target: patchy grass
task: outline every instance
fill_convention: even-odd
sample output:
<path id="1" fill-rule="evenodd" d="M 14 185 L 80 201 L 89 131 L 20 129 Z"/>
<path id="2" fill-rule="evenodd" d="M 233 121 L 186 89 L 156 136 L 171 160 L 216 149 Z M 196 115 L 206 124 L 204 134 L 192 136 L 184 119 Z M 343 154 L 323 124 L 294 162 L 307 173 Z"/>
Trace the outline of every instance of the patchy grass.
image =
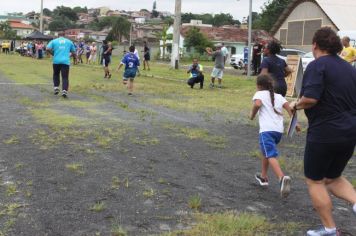
<path id="1" fill-rule="evenodd" d="M 93 206 L 90 207 L 90 211 L 99 212 L 101 212 L 105 210 L 106 209 L 106 205 L 105 202 L 101 201 L 96 202 Z"/>
<path id="2" fill-rule="evenodd" d="M 253 214 L 244 213 L 238 214 L 231 212 L 224 213 L 204 214 L 196 214 L 195 216 L 196 224 L 193 225 L 191 229 L 183 231 L 178 231 L 166 234 L 169 236 L 177 236 L 181 235 L 188 236 L 230 236 L 243 235 L 250 236 L 257 235 L 262 236 L 273 235 L 276 233 L 283 235 L 288 235 L 297 232 L 298 225 L 294 223 L 289 223 L 275 224 L 268 222 L 265 217 Z"/>
<path id="3" fill-rule="evenodd" d="M 122 226 L 115 224 L 114 224 L 111 229 L 111 236 L 127 236 L 127 233 Z"/>
<path id="4" fill-rule="evenodd" d="M 80 124 L 84 121 L 82 119 L 76 116 L 66 114 L 62 114 L 62 112 L 52 109 L 47 108 L 45 109 L 31 109 L 30 111 L 37 122 L 42 123 L 40 124 L 45 124 L 52 127 L 69 127 Z"/>
<path id="5" fill-rule="evenodd" d="M 176 124 L 166 123 L 167 124 L 163 124 L 163 128 L 170 129 L 168 130 L 174 131 L 175 135 L 178 136 L 182 136 L 192 140 L 201 140 L 207 143 L 210 147 L 217 148 L 225 148 L 226 146 L 226 138 L 223 136 L 214 135 L 210 134 L 207 130 L 199 128 L 193 128 L 180 126 Z"/>
<path id="6" fill-rule="evenodd" d="M 117 176 L 113 176 L 115 177 L 112 177 L 111 186 L 112 189 L 119 189 L 120 185 L 122 184 L 120 180 Z"/>
<path id="7" fill-rule="evenodd" d="M 16 163 L 15 166 L 16 170 L 19 170 L 24 168 L 25 164 L 23 163 Z"/>
<path id="8" fill-rule="evenodd" d="M 10 145 L 13 144 L 18 144 L 20 142 L 18 137 L 16 135 L 12 135 L 11 137 L 5 140 L 4 139 L 4 144 Z"/>
<path id="9" fill-rule="evenodd" d="M 299 174 L 303 173 L 303 160 L 301 159 L 294 158 L 290 158 L 286 159 L 285 157 L 281 156 L 278 159 L 280 166 L 282 169 L 283 170 L 290 173 L 294 173 Z"/>
<path id="10" fill-rule="evenodd" d="M 80 175 L 84 175 L 85 173 L 83 164 L 77 163 L 72 163 L 70 164 L 66 164 L 66 166 L 65 166 L 68 170 L 72 172 Z"/>
<path id="11" fill-rule="evenodd" d="M 15 183 L 10 183 L 6 185 L 6 195 L 8 196 L 12 196 L 18 193 L 17 186 Z"/>
<path id="12" fill-rule="evenodd" d="M 191 196 L 188 201 L 188 204 L 189 208 L 193 209 L 194 210 L 200 210 L 202 206 L 202 200 L 199 194 L 197 194 L 192 196 Z"/>
<path id="13" fill-rule="evenodd" d="M 149 189 L 148 189 L 143 192 L 143 196 L 147 198 L 151 198 L 155 195 L 155 191 L 151 188 Z"/>

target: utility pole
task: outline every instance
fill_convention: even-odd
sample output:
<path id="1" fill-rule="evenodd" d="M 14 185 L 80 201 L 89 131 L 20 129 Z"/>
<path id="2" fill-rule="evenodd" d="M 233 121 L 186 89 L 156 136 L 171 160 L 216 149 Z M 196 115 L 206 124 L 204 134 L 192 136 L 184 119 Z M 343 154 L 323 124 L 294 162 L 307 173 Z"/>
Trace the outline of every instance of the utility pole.
<path id="1" fill-rule="evenodd" d="M 179 65 L 179 45 L 180 35 L 181 15 L 181 0 L 175 0 L 175 13 L 174 26 L 173 41 L 171 59 L 171 67 L 177 69 L 178 69 Z"/>
<path id="2" fill-rule="evenodd" d="M 40 32 L 43 33 L 43 0 L 41 0 L 41 4 L 40 19 Z"/>
<path id="3" fill-rule="evenodd" d="M 134 24 L 130 23 L 130 29 L 129 42 L 129 46 L 132 46 L 132 31 L 133 25 Z"/>
<path id="4" fill-rule="evenodd" d="M 251 52 L 252 32 L 252 0 L 249 0 L 249 19 L 248 36 L 248 51 L 249 49 L 248 56 L 248 62 L 247 73 L 247 77 L 250 78 L 251 74 Z"/>

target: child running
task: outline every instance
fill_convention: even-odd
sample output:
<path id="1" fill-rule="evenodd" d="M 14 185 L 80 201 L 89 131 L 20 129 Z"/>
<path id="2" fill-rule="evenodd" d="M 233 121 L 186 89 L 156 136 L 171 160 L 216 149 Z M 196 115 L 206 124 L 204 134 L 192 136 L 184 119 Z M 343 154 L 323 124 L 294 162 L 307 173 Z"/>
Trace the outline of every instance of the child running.
<path id="1" fill-rule="evenodd" d="M 273 80 L 271 76 L 267 74 L 257 76 L 257 91 L 252 99 L 254 104 L 250 115 L 250 119 L 253 120 L 258 112 L 260 129 L 259 134 L 259 140 L 261 151 L 264 157 L 262 160 L 262 172 L 254 175 L 260 186 L 268 186 L 268 176 L 267 178 L 268 167 L 270 166 L 275 174 L 278 178 L 280 185 L 280 193 L 282 197 L 286 197 L 289 195 L 290 189 L 291 178 L 283 173 L 277 159 L 278 155 L 277 145 L 280 141 L 284 131 L 283 118 L 283 108 L 287 111 L 290 116 L 292 116 L 292 112 L 286 99 L 280 95 L 273 92 Z"/>
<path id="2" fill-rule="evenodd" d="M 135 51 L 135 47 L 130 45 L 129 52 L 130 53 L 126 53 L 123 58 L 118 68 L 119 71 L 124 64 L 125 66 L 125 70 L 123 76 L 123 85 L 127 85 L 128 91 L 128 95 L 132 95 L 133 91 L 133 87 L 134 79 L 138 70 L 138 68 L 140 65 L 139 59 L 137 57 L 134 53 Z"/>

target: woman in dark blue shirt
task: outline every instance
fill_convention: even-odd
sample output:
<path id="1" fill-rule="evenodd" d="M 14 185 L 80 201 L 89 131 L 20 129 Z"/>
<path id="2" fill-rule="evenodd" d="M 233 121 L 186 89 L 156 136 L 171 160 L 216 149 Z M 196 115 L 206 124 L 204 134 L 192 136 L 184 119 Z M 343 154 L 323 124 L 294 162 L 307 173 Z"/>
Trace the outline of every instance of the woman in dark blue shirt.
<path id="1" fill-rule="evenodd" d="M 287 89 L 287 85 L 285 79 L 285 77 L 289 75 L 291 71 L 284 60 L 276 56 L 276 54 L 280 53 L 281 48 L 282 48 L 280 44 L 276 41 L 272 41 L 268 43 L 264 49 L 264 56 L 265 56 L 261 64 L 261 74 L 270 74 L 272 77 L 274 81 L 274 89 L 275 93 L 280 94 L 284 97 L 286 96 Z"/>
<path id="2" fill-rule="evenodd" d="M 338 54 L 342 49 L 342 45 L 340 39 L 332 29 L 325 27 L 317 31 L 314 36 L 312 49 L 315 60 L 309 64 L 304 75 L 301 96 L 298 102 L 291 103 L 291 107 L 295 110 L 304 109 L 309 122 L 304 158 L 304 170 L 309 191 L 314 207 L 317 211 L 323 224 L 321 228 L 308 231 L 307 235 L 338 235 L 335 222 L 332 216 L 332 203 L 329 194 L 330 193 L 353 204 L 353 211 L 356 215 L 356 193 L 351 183 L 342 176 L 342 172 L 353 155 L 356 143 L 356 70 L 348 63 L 339 57 Z"/>

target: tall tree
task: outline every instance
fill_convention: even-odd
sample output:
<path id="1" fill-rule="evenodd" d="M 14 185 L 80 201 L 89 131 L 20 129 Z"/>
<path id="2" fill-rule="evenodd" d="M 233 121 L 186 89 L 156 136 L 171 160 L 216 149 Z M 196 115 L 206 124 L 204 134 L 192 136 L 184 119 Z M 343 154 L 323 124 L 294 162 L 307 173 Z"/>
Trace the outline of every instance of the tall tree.
<path id="1" fill-rule="evenodd" d="M 73 8 L 73 11 L 77 13 L 88 13 L 88 11 L 87 7 L 83 7 L 83 8 L 79 6 L 77 6 Z"/>
<path id="2" fill-rule="evenodd" d="M 78 19 L 77 13 L 74 10 L 69 7 L 61 6 L 57 6 L 57 8 L 53 10 L 53 16 L 58 17 L 66 17 L 70 20 L 74 22 L 76 22 Z"/>
<path id="3" fill-rule="evenodd" d="M 9 22 L 7 21 L 3 22 L 0 22 L 0 38 L 11 39 L 15 38 L 16 36 L 16 31 L 14 31 L 11 27 Z"/>
<path id="4" fill-rule="evenodd" d="M 130 35 L 129 36 L 131 24 L 126 18 L 122 17 L 117 17 L 116 21 L 115 21 L 111 31 L 110 32 L 113 38 L 117 40 L 118 42 L 122 42 L 122 38 L 125 37 L 128 39 Z"/>
<path id="5" fill-rule="evenodd" d="M 184 42 L 184 46 L 188 48 L 194 48 L 197 52 L 202 53 L 204 53 L 206 47 L 211 47 L 214 45 L 213 44 L 204 34 L 200 32 L 200 29 L 196 27 L 192 27 L 187 33 Z"/>
<path id="6" fill-rule="evenodd" d="M 43 9 L 43 14 L 46 16 L 52 16 L 52 11 L 50 9 L 46 8 Z"/>
<path id="7" fill-rule="evenodd" d="M 270 31 L 273 26 L 279 17 L 287 6 L 292 0 L 268 0 L 270 1 L 266 2 L 262 8 L 262 12 L 259 15 L 255 21 L 253 21 L 253 27 L 256 28 L 262 29 L 268 31 Z"/>

